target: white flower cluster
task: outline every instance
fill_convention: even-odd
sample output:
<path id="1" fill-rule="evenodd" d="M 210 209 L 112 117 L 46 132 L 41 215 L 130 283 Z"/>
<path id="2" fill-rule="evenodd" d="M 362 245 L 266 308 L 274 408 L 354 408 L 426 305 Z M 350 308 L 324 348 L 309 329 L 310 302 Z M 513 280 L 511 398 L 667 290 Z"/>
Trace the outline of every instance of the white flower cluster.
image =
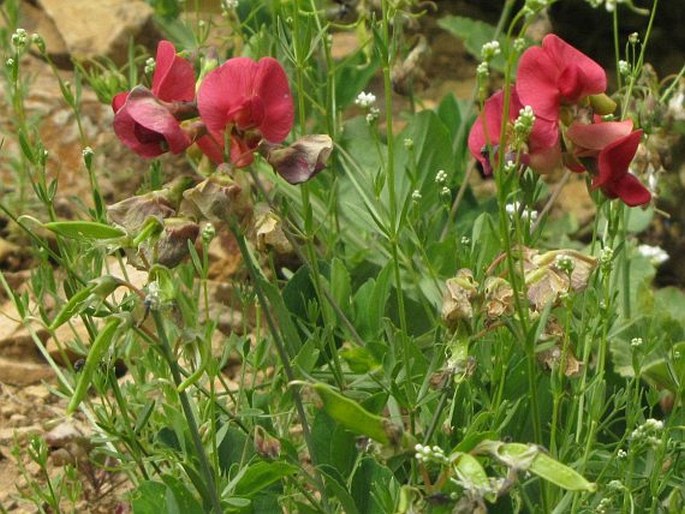
<path id="1" fill-rule="evenodd" d="M 415 458 L 420 462 L 425 463 L 430 462 L 434 462 L 440 464 L 447 464 L 448 460 L 444 452 L 440 447 L 436 446 L 431 447 L 426 445 L 416 444 L 414 448 L 416 453 L 415 454 Z"/>
<path id="2" fill-rule="evenodd" d="M 355 100 L 355 104 L 363 108 L 368 108 L 372 106 L 376 101 L 376 96 L 372 93 L 368 93 L 363 91 L 358 94 Z"/>
<path id="3" fill-rule="evenodd" d="M 149 57 L 145 62 L 144 71 L 146 75 L 149 75 L 153 73 L 155 69 L 156 65 L 156 61 L 153 57 Z"/>
<path id="4" fill-rule="evenodd" d="M 493 58 L 501 53 L 500 43 L 495 40 L 484 44 L 481 49 L 481 56 L 484 62 L 490 62 Z"/>
<path id="5" fill-rule="evenodd" d="M 21 28 L 17 28 L 13 34 L 11 38 L 12 45 L 18 50 L 21 50 L 27 46 L 29 39 L 29 37 L 25 29 Z"/>
<path id="6" fill-rule="evenodd" d="M 617 4 L 624 3 L 625 0 L 587 0 L 590 5 L 596 8 L 604 5 L 605 9 L 609 12 L 613 12 L 616 8 Z"/>
<path id="7" fill-rule="evenodd" d="M 642 244 L 637 247 L 638 253 L 644 257 L 649 259 L 653 266 L 657 266 L 663 263 L 669 259 L 669 255 L 662 248 L 658 246 L 653 246 L 646 244 Z"/>
<path id="8" fill-rule="evenodd" d="M 224 10 L 229 10 L 237 8 L 239 4 L 239 0 L 222 0 L 222 6 Z"/>
<path id="9" fill-rule="evenodd" d="M 528 105 L 519 110 L 519 115 L 516 119 L 514 123 L 514 130 L 517 135 L 522 139 L 526 139 L 532 130 L 535 120 L 535 116 L 532 107 Z"/>
<path id="10" fill-rule="evenodd" d="M 569 275 L 572 273 L 575 266 L 575 263 L 572 258 L 566 255 L 560 255 L 555 256 L 555 267 L 561 271 Z"/>
<path id="11" fill-rule="evenodd" d="M 442 169 L 436 173 L 435 180 L 436 183 L 441 185 L 446 183 L 447 179 L 447 173 Z"/>
<path id="12" fill-rule="evenodd" d="M 520 211 L 521 205 L 519 202 L 515 202 L 506 204 L 505 209 L 510 218 L 513 218 L 515 214 Z M 538 212 L 535 210 L 531 210 L 527 208 L 521 213 L 521 218 L 524 220 L 536 221 L 538 217 Z"/>
<path id="13" fill-rule="evenodd" d="M 633 348 L 636 348 L 642 345 L 643 343 L 643 339 L 640 337 L 636 337 L 631 339 L 631 343 L 630 343 Z"/>
<path id="14" fill-rule="evenodd" d="M 658 446 L 660 442 L 659 433 L 663 430 L 664 426 L 663 421 L 652 418 L 649 418 L 641 425 L 636 428 L 631 434 L 629 438 L 630 442 L 646 442 L 649 446 L 654 447 Z"/>

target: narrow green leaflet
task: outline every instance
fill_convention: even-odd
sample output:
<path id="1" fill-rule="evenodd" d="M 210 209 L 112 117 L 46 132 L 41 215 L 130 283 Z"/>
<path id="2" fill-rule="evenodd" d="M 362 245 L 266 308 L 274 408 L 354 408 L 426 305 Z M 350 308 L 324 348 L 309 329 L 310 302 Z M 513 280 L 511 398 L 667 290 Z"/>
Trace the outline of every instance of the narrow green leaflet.
<path id="1" fill-rule="evenodd" d="M 67 414 L 72 414 L 78 407 L 85 396 L 92 381 L 93 376 L 103 356 L 110 346 L 118 329 L 123 322 L 122 318 L 118 317 L 112 316 L 106 322 L 96 337 L 91 346 L 84 365 L 78 376 L 78 381 L 72 398 L 67 408 Z"/>
<path id="2" fill-rule="evenodd" d="M 43 224 L 43 227 L 59 235 L 70 238 L 79 239 L 87 238 L 88 239 L 115 239 L 126 235 L 124 231 L 106 224 L 96 222 L 84 221 L 61 221 L 59 222 L 52 222 Z"/>

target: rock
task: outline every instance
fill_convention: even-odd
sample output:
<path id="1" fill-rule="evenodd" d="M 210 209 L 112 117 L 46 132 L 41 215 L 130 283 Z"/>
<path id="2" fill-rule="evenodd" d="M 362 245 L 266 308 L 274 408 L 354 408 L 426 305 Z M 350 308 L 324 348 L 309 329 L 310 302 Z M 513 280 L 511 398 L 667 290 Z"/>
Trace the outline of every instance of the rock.
<path id="1" fill-rule="evenodd" d="M 4 445 L 13 444 L 17 440 L 22 441 L 33 435 L 37 435 L 41 433 L 41 428 L 36 425 L 27 426 L 14 428 L 4 428 L 0 429 L 0 444 Z"/>
<path id="2" fill-rule="evenodd" d="M 65 421 L 48 432 L 44 437 L 47 444 L 52 448 L 64 448 L 69 443 L 77 441 L 81 441 L 84 437 L 82 433 L 69 421 Z"/>
<path id="3" fill-rule="evenodd" d="M 22 414 L 16 413 L 11 415 L 8 421 L 8 427 L 17 427 L 26 426 L 28 423 L 28 417 Z"/>
<path id="4" fill-rule="evenodd" d="M 30 385 L 23 389 L 23 393 L 27 396 L 36 399 L 41 400 L 44 404 L 51 398 L 52 394 L 46 386 L 41 384 L 36 385 Z"/>
<path id="5" fill-rule="evenodd" d="M 29 362 L 18 362 L 14 360 L 10 360 L 0 357 L 0 383 L 4 383 L 19 386 L 25 386 L 33 384 L 52 378 L 54 374 L 53 370 L 48 365 Z"/>
<path id="6" fill-rule="evenodd" d="M 39 4 L 52 22 L 64 41 L 67 49 L 72 58 L 78 61 L 85 61 L 104 56 L 111 58 L 116 64 L 121 65 L 127 61 L 129 42 L 132 37 L 134 44 L 141 44 L 152 48 L 158 34 L 152 23 L 153 9 L 143 0 L 100 0 L 96 2 L 88 0 L 39 0 Z"/>
<path id="7" fill-rule="evenodd" d="M 17 311 L 12 301 L 8 301 L 0 307 L 0 357 L 13 358 L 13 359 L 36 362 L 41 362 L 42 359 L 29 330 L 19 321 L 21 317 Z M 43 341 L 47 340 L 47 331 L 41 327 L 36 327 L 37 336 Z M 0 375 L 0 382 L 3 378 L 2 373 Z"/>
<path id="8" fill-rule="evenodd" d="M 55 64 L 60 67 L 71 67 L 67 45 L 51 18 L 46 14 L 44 10 L 40 9 L 33 4 L 25 1 L 20 3 L 20 10 L 22 23 L 22 27 L 30 34 L 37 33 L 42 37 L 46 45 L 47 53 Z"/>

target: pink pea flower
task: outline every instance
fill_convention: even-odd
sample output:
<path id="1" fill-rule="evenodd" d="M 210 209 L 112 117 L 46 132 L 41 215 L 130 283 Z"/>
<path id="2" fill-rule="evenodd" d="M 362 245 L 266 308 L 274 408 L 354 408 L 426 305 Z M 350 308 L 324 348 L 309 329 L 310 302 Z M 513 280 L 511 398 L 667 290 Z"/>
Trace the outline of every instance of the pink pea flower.
<path id="1" fill-rule="evenodd" d="M 179 153 L 185 150 L 192 142 L 190 138 L 180 126 L 179 118 L 192 117 L 194 108 L 190 103 L 195 99 L 195 73 L 191 63 L 177 55 L 173 44 L 167 41 L 160 41 L 157 48 L 156 64 L 152 82 L 152 90 L 139 86 L 130 91 L 117 94 L 112 101 L 112 107 L 115 113 L 114 122 L 114 131 L 124 144 L 143 157 L 152 158 L 168 151 Z"/>
<path id="2" fill-rule="evenodd" d="M 199 142 L 200 147 L 214 162 L 223 162 L 223 143 L 228 140 L 230 147 L 230 160 L 237 167 L 248 166 L 253 160 L 253 152 L 263 139 L 271 143 L 280 143 L 286 138 L 292 128 L 294 117 L 294 108 L 287 77 L 281 65 L 275 59 L 267 57 L 257 61 L 244 57 L 237 57 L 229 60 L 206 76 L 198 91 L 198 110 L 210 136 L 214 141 Z"/>
<path id="3" fill-rule="evenodd" d="M 608 198 L 620 198 L 623 202 L 632 207 L 649 203 L 651 199 L 651 194 L 629 170 L 629 166 L 635 155 L 642 135 L 642 130 L 633 131 L 633 123 L 629 120 L 618 122 L 601 122 L 590 124 L 575 122 L 570 126 L 566 133 L 567 137 L 573 144 L 573 154 L 589 167 L 595 174 L 592 183 L 592 188 L 600 188 Z"/>
<path id="4" fill-rule="evenodd" d="M 587 96 L 603 93 L 607 85 L 606 73 L 599 64 L 555 35 L 550 33 L 543 39 L 541 47 L 533 47 L 526 50 L 521 57 L 517 74 L 516 89 L 522 103 L 531 106 L 537 117 L 556 122 L 559 118 L 560 106 L 568 104 L 575 104 Z"/>
<path id="5" fill-rule="evenodd" d="M 509 140 L 501 145 L 499 140 L 501 131 L 504 102 L 504 93 L 500 90 L 491 96 L 485 103 L 483 110 L 472 127 L 468 139 L 468 146 L 471 153 L 482 165 L 485 175 L 491 175 L 494 163 L 490 162 L 491 149 L 497 158 L 500 154 L 503 147 L 506 153 Z M 556 124 L 542 119 L 536 119 L 527 142 L 527 151 L 523 156 L 522 161 L 538 172 L 543 173 L 553 171 L 561 162 L 561 154 L 559 138 L 559 131 Z M 516 91 L 512 88 L 508 115 L 509 121 L 513 123 L 519 115 L 519 111 L 524 107 Z M 506 131 L 508 135 L 511 131 L 509 127 Z"/>

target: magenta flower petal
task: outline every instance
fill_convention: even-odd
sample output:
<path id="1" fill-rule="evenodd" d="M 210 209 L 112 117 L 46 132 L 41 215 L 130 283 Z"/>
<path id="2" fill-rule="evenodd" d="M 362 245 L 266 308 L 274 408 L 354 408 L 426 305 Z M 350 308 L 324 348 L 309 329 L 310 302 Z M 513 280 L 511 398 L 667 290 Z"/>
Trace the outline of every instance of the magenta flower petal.
<path id="1" fill-rule="evenodd" d="M 252 154 L 262 138 L 275 143 L 283 141 L 291 130 L 294 116 L 294 108 L 286 74 L 281 65 L 273 58 L 263 58 L 258 63 L 248 58 L 235 58 L 229 60 L 206 76 L 198 91 L 198 108 L 200 115 L 208 130 L 215 139 L 223 141 L 224 137 L 218 136 L 228 131 L 231 143 L 230 150 L 231 161 L 237 166 L 246 166 L 254 160 Z"/>
<path id="2" fill-rule="evenodd" d="M 223 142 L 219 142 L 213 134 L 206 134 L 198 139 L 196 143 L 202 152 L 213 162 L 217 164 L 224 162 L 224 149 Z"/>
<path id="3" fill-rule="evenodd" d="M 550 55 L 541 47 L 531 47 L 524 52 L 519 63 L 516 81 L 516 90 L 523 104 L 532 106 L 535 117 L 550 120 L 557 120 L 559 115 L 560 94 L 557 82 L 558 74 L 557 64 L 552 59 Z"/>
<path id="4" fill-rule="evenodd" d="M 159 99 L 167 102 L 180 101 L 184 101 L 188 102 L 193 100 L 195 96 L 195 73 L 192 64 L 188 61 L 178 56 L 172 43 L 164 40 L 159 42 L 156 55 L 156 64 L 152 82 L 152 91 Z"/>
<path id="5" fill-rule="evenodd" d="M 292 127 L 294 119 L 294 106 L 286 74 L 279 62 L 272 58 L 267 57 L 261 59 L 258 63 L 258 67 L 255 79 L 255 94 L 264 102 L 265 116 L 259 127 L 265 139 L 274 143 L 280 143 L 286 138 Z"/>
<path id="6" fill-rule="evenodd" d="M 491 175 L 493 163 L 490 163 L 490 148 L 496 156 L 501 151 L 500 136 L 502 125 L 503 101 L 503 91 L 498 91 L 487 100 L 482 111 L 472 127 L 468 139 L 468 147 L 474 158 L 480 162 L 486 175 Z M 523 160 L 532 168 L 541 173 L 549 172 L 557 168 L 561 162 L 561 152 L 559 134 L 557 123 L 541 119 L 536 119 L 528 141 L 528 151 Z M 518 116 L 522 106 L 516 91 L 512 89 L 509 110 L 509 120 L 513 122 Z"/>
<path id="7" fill-rule="evenodd" d="M 601 187 L 607 184 L 618 182 L 628 173 L 628 168 L 637 150 L 642 134 L 642 130 L 637 130 L 621 138 L 614 141 L 603 148 L 598 155 L 598 168 L 599 174 L 593 181 L 593 187 Z"/>
<path id="8" fill-rule="evenodd" d="M 525 51 L 521 58 L 517 74 L 517 92 L 522 103 L 531 106 L 537 117 L 549 120 L 558 120 L 561 103 L 574 104 L 589 95 L 602 93 L 606 88 L 606 74 L 600 65 L 552 33 L 543 39 L 542 47 L 534 47 Z"/>
<path id="9" fill-rule="evenodd" d="M 595 156 L 604 148 L 611 143 L 630 134 L 633 128 L 633 122 L 630 120 L 615 122 L 600 122 L 589 124 L 577 122 L 573 122 L 566 132 L 567 136 L 574 146 L 574 154 L 578 157 L 591 157 Z"/>
<path id="10" fill-rule="evenodd" d="M 595 61 L 570 45 L 554 34 L 549 34 L 543 40 L 542 45 L 554 62 L 558 63 L 560 72 L 558 79 L 559 90 L 563 98 L 570 103 L 575 103 L 589 95 L 602 93 L 606 90 L 607 84 L 606 74 L 603 68 Z"/>
<path id="11" fill-rule="evenodd" d="M 627 173 L 619 182 L 608 184 L 602 187 L 603 193 L 610 198 L 619 198 L 628 206 L 633 207 L 648 204 L 651 200 L 651 194 L 647 188 L 631 173 Z"/>
<path id="12" fill-rule="evenodd" d="M 155 157 L 167 151 L 174 153 L 180 153 L 192 143 L 171 113 L 162 105 L 158 101 L 150 91 L 142 87 L 136 87 L 128 94 L 125 104 L 116 112 L 114 120 L 114 131 L 122 142 L 143 157 Z"/>
<path id="13" fill-rule="evenodd" d="M 210 132 L 223 132 L 229 124 L 235 122 L 235 118 L 242 108 L 252 92 L 252 82 L 256 71 L 257 63 L 250 58 L 238 57 L 229 60 L 219 67 L 210 72 L 204 79 L 198 91 L 197 98 L 200 115 Z"/>
<path id="14" fill-rule="evenodd" d="M 492 174 L 492 166 L 490 162 L 490 150 L 494 149 L 494 154 L 498 153 L 496 148 L 499 144 L 500 135 L 502 127 L 503 104 L 504 100 L 504 93 L 501 89 L 486 100 L 482 111 L 472 126 L 468 138 L 468 147 L 474 158 L 480 162 L 486 175 Z M 512 110 L 517 111 L 522 107 L 518 103 L 518 99 L 512 90 L 512 96 L 510 100 L 510 120 Z"/>
<path id="15" fill-rule="evenodd" d="M 111 105 L 114 112 L 115 113 L 124 105 L 128 96 L 129 92 L 122 92 L 115 95 L 112 100 Z"/>

